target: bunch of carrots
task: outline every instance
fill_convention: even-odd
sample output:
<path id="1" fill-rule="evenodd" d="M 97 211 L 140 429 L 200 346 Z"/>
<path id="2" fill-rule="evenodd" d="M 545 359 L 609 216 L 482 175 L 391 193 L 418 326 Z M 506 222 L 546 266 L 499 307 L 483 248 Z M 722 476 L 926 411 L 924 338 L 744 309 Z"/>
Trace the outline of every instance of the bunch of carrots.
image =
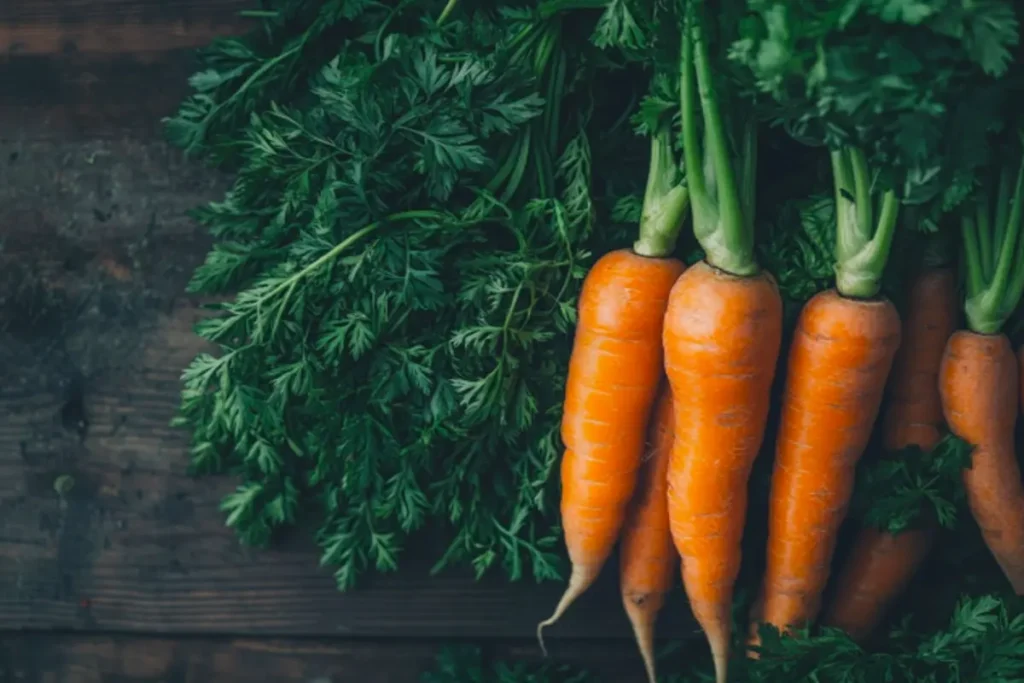
<path id="1" fill-rule="evenodd" d="M 766 625 L 785 632 L 821 621 L 864 640 L 936 544 L 938 525 L 932 520 L 898 533 L 864 526 L 837 580 L 836 597 L 820 613 L 840 527 L 846 518 L 859 463 L 881 413 L 882 446 L 895 457 L 911 451 L 926 458 L 950 439 L 962 439 L 973 451 L 962 480 L 972 516 L 1015 593 L 1024 594 L 1024 489 L 1013 443 L 1024 373 L 1003 329 L 1024 293 L 1024 165 L 1020 151 L 991 161 L 998 169 L 958 214 L 961 269 L 950 249 L 926 260 L 914 275 L 901 311 L 883 293 L 883 276 L 904 205 L 898 191 L 875 182 L 864 150 L 852 144 L 830 150 L 836 219 L 835 284 L 805 302 L 787 353 L 783 353 L 783 303 L 777 283 L 756 259 L 753 218 L 756 123 L 731 120 L 716 91 L 702 2 L 688 2 L 682 37 L 679 82 L 682 164 L 675 158 L 675 117 L 665 116 L 652 127 L 651 167 L 638 238 L 632 248 L 609 253 L 596 262 L 584 283 L 564 403 L 561 514 L 572 574 L 554 614 L 538 626 L 538 638 L 594 581 L 621 540 L 621 596 L 651 681 L 656 679 L 653 650 L 654 623 L 679 566 L 692 613 L 708 637 L 717 683 L 726 683 L 731 650 L 733 594 L 740 566 L 750 473 L 767 431 L 777 367 L 784 377 L 771 485 L 765 574 L 750 619 L 747 653 L 756 657 L 759 629 Z M 688 216 L 704 259 L 688 267 L 672 254 Z M 958 274 L 963 271 L 966 296 L 962 306 Z"/>

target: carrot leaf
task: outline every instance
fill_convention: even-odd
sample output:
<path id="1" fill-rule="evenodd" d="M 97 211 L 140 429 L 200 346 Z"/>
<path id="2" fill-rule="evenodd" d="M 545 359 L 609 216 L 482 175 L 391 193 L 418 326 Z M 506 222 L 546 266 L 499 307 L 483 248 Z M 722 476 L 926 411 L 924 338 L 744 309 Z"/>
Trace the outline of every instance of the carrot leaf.
<path id="1" fill-rule="evenodd" d="M 931 451 L 926 452 L 916 445 L 875 459 L 865 458 L 857 479 L 856 491 L 852 507 L 855 515 L 866 525 L 895 534 L 917 526 L 928 520 L 933 520 L 945 528 L 954 528 L 965 501 L 962 479 L 963 471 L 970 467 L 973 446 L 948 432 Z"/>
<path id="2" fill-rule="evenodd" d="M 190 430 L 193 472 L 225 472 L 237 478 L 237 489 L 223 501 L 224 520 L 247 544 L 264 545 L 301 521 L 309 521 L 322 558 L 343 590 L 368 573 L 394 571 L 408 545 L 429 533 L 437 570 L 459 564 L 476 572 L 542 580 L 560 575 L 556 494 L 560 409 L 581 282 L 592 259 L 630 237 L 610 219 L 611 207 L 642 190 L 648 157 L 627 122 L 649 84 L 648 52 L 626 49 L 631 31 L 602 29 L 614 43 L 599 49 L 592 38 L 607 2 L 536 3 L 428 0 L 393 4 L 360 0 L 280 0 L 251 35 L 218 42 L 203 52 L 192 93 L 166 125 L 172 142 L 234 176 L 226 194 L 195 211 L 216 245 L 192 276 L 192 292 L 222 298 L 196 330 L 213 348 L 186 369 L 176 425 Z"/>
<path id="3" fill-rule="evenodd" d="M 836 284 L 840 292 L 857 298 L 878 295 L 902 206 L 928 207 L 913 227 L 935 231 L 942 215 L 961 203 L 974 186 L 975 171 L 987 156 L 985 140 L 1000 89 L 993 86 L 997 79 L 1005 80 L 1019 36 L 1014 4 L 1008 0 L 966 4 L 941 1 L 824 3 L 784 0 L 747 0 L 753 20 L 742 22 L 743 36 L 732 48 L 731 58 L 752 74 L 756 90 L 770 97 L 770 118 L 800 142 L 829 149 L 832 160 L 837 221 Z"/>

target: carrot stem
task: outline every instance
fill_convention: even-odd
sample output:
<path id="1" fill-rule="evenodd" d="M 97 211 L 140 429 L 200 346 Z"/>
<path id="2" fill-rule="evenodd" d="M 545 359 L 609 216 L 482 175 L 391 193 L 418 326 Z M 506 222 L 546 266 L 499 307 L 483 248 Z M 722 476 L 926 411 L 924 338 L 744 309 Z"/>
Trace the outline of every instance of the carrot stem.
<path id="1" fill-rule="evenodd" d="M 674 251 L 679 233 L 689 204 L 689 193 L 683 180 L 673 148 L 673 136 L 670 120 L 662 123 L 651 138 L 651 157 L 639 230 L 639 237 L 633 248 L 637 254 L 650 257 L 667 257 Z"/>
<path id="2" fill-rule="evenodd" d="M 880 292 L 882 278 L 898 222 L 900 202 L 893 190 L 885 191 L 881 196 L 876 210 L 871 192 L 872 180 L 864 152 L 856 148 L 845 148 L 831 153 L 835 191 L 837 226 L 836 257 L 836 288 L 844 296 L 855 298 L 872 298 Z"/>
<path id="3" fill-rule="evenodd" d="M 1013 165 L 1003 164 L 996 187 L 982 194 L 973 217 L 967 214 L 961 217 L 968 290 L 965 312 L 969 329 L 980 334 L 994 334 L 999 332 L 1017 305 L 1024 290 L 1024 240 L 1021 235 L 1021 225 L 1024 214 L 1024 155 L 1016 159 L 1016 177 L 1012 182 Z M 988 220 L 994 213 L 995 221 Z"/>
<path id="4" fill-rule="evenodd" d="M 681 107 L 687 182 L 693 207 L 694 233 L 705 252 L 707 262 L 719 269 L 737 276 L 752 276 L 759 271 L 754 255 L 754 242 L 752 226 L 752 206 L 744 206 L 736 179 L 736 173 L 712 72 L 705 33 L 693 3 L 688 3 L 682 43 L 681 70 Z M 743 199 L 753 199 L 751 159 L 743 158 Z M 749 125 L 744 130 L 742 152 L 752 152 L 754 128 Z M 704 125 L 705 143 L 702 151 L 698 132 L 697 107 L 699 103 Z"/>

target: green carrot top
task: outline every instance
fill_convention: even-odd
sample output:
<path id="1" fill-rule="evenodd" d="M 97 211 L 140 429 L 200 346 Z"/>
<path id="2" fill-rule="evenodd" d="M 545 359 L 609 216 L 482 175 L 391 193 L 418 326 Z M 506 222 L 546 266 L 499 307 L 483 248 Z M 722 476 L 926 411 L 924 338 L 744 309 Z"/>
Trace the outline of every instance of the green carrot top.
<path id="1" fill-rule="evenodd" d="M 973 331 L 984 334 L 998 333 L 1017 306 L 1024 291 L 1024 238 L 1021 234 L 1022 204 L 1024 197 L 1024 159 L 1019 145 L 1015 145 L 1013 153 L 999 163 L 989 182 L 985 182 L 975 198 L 975 202 L 961 212 L 961 224 L 967 295 L 965 309 L 968 327 Z"/>
<path id="2" fill-rule="evenodd" d="M 735 276 L 750 276 L 760 270 L 755 257 L 753 225 L 756 154 L 756 129 L 752 118 L 741 118 L 735 110 L 730 111 L 734 132 L 732 137 L 721 107 L 721 94 L 714 78 L 704 17 L 698 2 L 688 2 L 682 38 L 681 75 L 681 108 L 686 174 L 691 200 L 695 236 L 703 249 L 708 263 Z M 697 111 L 698 101 L 704 130 L 704 143 L 702 149 Z"/>

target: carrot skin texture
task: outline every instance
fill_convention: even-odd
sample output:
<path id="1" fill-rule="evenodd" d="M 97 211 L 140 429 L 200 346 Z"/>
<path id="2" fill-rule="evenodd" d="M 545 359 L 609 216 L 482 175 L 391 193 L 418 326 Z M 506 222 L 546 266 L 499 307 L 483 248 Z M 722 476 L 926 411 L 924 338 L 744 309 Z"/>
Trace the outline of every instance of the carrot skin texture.
<path id="1" fill-rule="evenodd" d="M 816 617 L 827 581 L 838 530 L 844 519 L 853 488 L 855 467 L 865 448 L 878 414 L 886 382 L 901 336 L 899 315 L 889 300 L 854 300 L 829 290 L 813 296 L 801 312 L 789 357 L 770 496 L 767 564 L 763 587 L 763 620 L 781 630 L 804 625 Z"/>
<path id="2" fill-rule="evenodd" d="M 578 320 L 567 378 L 561 432 L 565 450 L 561 465 L 561 510 L 563 530 L 572 569 L 568 587 L 553 615 L 538 626 L 538 639 L 543 628 L 557 620 L 570 604 L 593 583 L 615 546 L 636 481 L 636 475 L 643 457 L 647 426 L 663 373 L 663 353 L 660 341 L 665 309 L 671 287 L 685 267 L 678 259 L 642 257 L 625 248 L 604 255 L 593 265 L 584 282 L 578 306 Z"/>
<path id="3" fill-rule="evenodd" d="M 654 656 L 654 629 L 657 617 L 671 588 L 679 558 L 674 548 L 669 526 L 667 488 L 667 473 L 674 435 L 674 419 L 671 392 L 666 388 L 659 398 L 651 420 L 650 433 L 650 456 L 643 465 L 635 494 L 628 511 L 622 534 L 620 550 L 620 587 L 624 607 L 632 626 L 650 683 L 656 683 L 656 674 Z"/>
<path id="4" fill-rule="evenodd" d="M 774 280 L 766 272 L 752 277 L 736 277 L 702 262 L 686 270 L 672 290 L 664 329 L 666 373 L 672 388 L 675 418 L 675 437 L 668 473 L 669 513 L 673 541 L 682 560 L 683 583 L 695 618 L 704 630 L 712 650 L 718 681 L 724 680 L 729 652 L 733 591 L 741 560 L 741 541 L 747 506 L 747 485 L 752 465 L 762 443 L 770 406 L 770 394 L 782 337 L 782 300 Z"/>
<path id="5" fill-rule="evenodd" d="M 944 427 L 944 418 L 938 386 L 939 372 L 947 341 L 956 330 L 959 316 L 956 274 L 951 268 L 928 269 L 913 281 L 908 298 L 907 318 L 903 325 L 902 342 L 897 352 L 890 381 L 890 401 L 883 419 L 883 444 L 887 451 L 897 451 L 912 445 L 920 446 L 925 451 L 931 450 L 942 438 Z"/>
<path id="6" fill-rule="evenodd" d="M 842 629 L 855 641 L 865 640 L 879 624 L 893 598 L 902 593 L 934 544 L 938 532 L 933 525 L 923 528 L 909 529 L 896 535 L 873 528 L 865 528 L 861 530 L 852 548 L 850 558 L 839 578 L 836 589 L 837 599 L 830 606 L 823 620 L 825 625 Z"/>
<path id="7" fill-rule="evenodd" d="M 940 389 L 946 420 L 952 432 L 975 447 L 970 468 L 963 473 L 969 506 L 986 543 L 1017 595 L 1024 594 L 1024 487 L 1015 453 L 1014 432 L 1018 410 L 1019 370 L 1015 354 L 1006 335 L 985 335 L 963 330 L 955 333 L 947 344 L 940 375 Z"/>
<path id="8" fill-rule="evenodd" d="M 903 325 L 902 340 L 896 355 L 890 380 L 890 400 L 883 417 L 883 443 L 886 450 L 893 454 L 912 445 L 920 446 L 925 458 L 943 436 L 944 420 L 938 385 L 938 375 L 946 343 L 956 328 L 958 316 L 957 286 L 955 273 L 949 267 L 924 270 L 914 281 L 909 292 L 906 320 Z M 843 629 L 856 641 L 868 637 L 881 621 L 887 607 L 905 588 L 934 544 L 937 534 L 934 522 L 929 519 L 923 528 L 908 529 L 896 535 L 872 528 L 861 528 L 846 564 L 838 577 L 836 594 L 823 619 L 826 625 Z"/>

